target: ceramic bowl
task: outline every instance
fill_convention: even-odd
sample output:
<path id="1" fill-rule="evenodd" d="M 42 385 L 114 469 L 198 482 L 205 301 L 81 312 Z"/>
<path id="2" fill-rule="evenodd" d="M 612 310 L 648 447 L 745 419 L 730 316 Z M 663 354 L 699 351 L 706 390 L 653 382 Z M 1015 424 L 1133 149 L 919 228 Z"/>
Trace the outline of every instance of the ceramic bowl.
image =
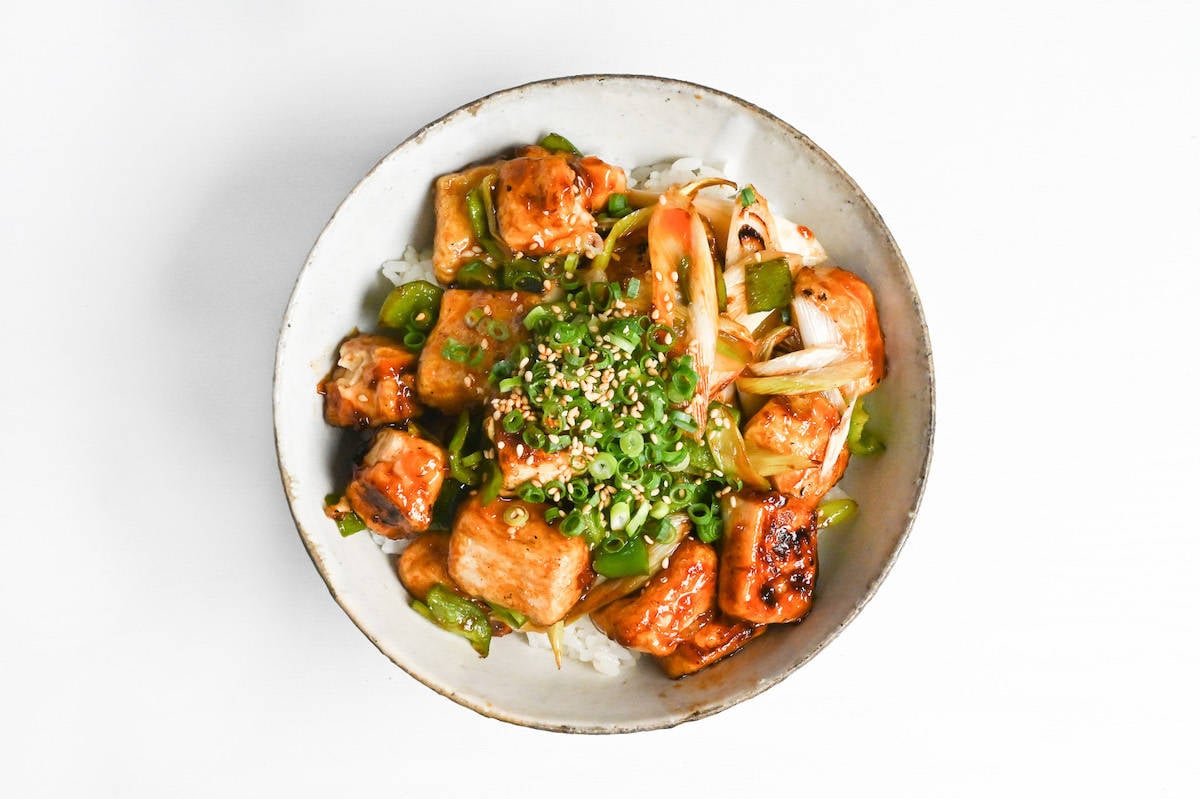
<path id="1" fill-rule="evenodd" d="M 380 161 L 338 207 L 303 266 L 286 312 L 277 349 L 274 402 L 277 450 L 284 486 L 300 536 L 337 602 L 380 651 L 417 680 L 458 703 L 500 720 L 545 729 L 589 733 L 625 732 L 661 728 L 713 714 L 765 691 L 807 662 L 856 616 L 889 570 L 914 520 L 930 457 L 933 423 L 933 385 L 929 342 L 917 294 L 901 254 L 874 207 L 847 174 L 806 136 L 764 110 L 719 91 L 679 81 L 637 76 L 580 76 L 533 83 L 496 93 L 450 113 L 418 131 Z M 732 657 L 682 681 L 667 680 L 648 656 L 611 678 L 570 660 L 558 671 L 547 652 L 531 648 L 514 635 L 495 640 L 490 658 L 480 660 L 461 639 L 441 632 L 411 610 L 392 563 L 365 533 L 343 539 L 322 511 L 323 497 L 346 482 L 346 433 L 324 425 L 316 384 L 329 369 L 338 341 L 356 326 L 368 329 L 388 286 L 379 274 L 380 263 L 399 256 L 408 243 L 429 247 L 433 228 L 431 186 L 436 177 L 519 144 L 535 141 L 550 130 L 562 133 L 587 152 L 627 167 L 697 154 L 739 182 L 753 182 L 778 212 L 813 229 L 834 262 L 856 272 L 873 287 L 886 340 L 888 375 L 873 397 L 874 423 L 888 443 L 882 457 L 854 459 L 842 485 L 862 506 L 853 525 L 820 537 L 817 595 L 813 610 L 803 623 L 775 628 Z"/>

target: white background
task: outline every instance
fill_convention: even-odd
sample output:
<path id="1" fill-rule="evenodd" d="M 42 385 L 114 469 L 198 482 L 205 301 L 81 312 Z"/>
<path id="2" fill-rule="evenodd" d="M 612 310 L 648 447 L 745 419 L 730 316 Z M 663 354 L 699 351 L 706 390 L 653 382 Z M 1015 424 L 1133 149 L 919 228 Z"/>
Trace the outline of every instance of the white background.
<path id="1" fill-rule="evenodd" d="M 1182 4 L 1007 3 L 872 7 L 858 3 L 689 3 L 686 12 L 646 3 L 432 3 L 410 11 L 400 2 L 3 3 L 0 13 L 0 329 L 7 363 L 1 375 L 0 793 L 9 796 L 597 796 L 614 785 L 626 795 L 1195 796 L 1198 690 L 1196 354 L 1200 258 L 1197 17 Z M 874 201 L 904 251 L 923 299 L 934 345 L 939 417 L 933 470 L 913 535 L 876 598 L 842 636 L 784 684 L 720 715 L 668 731 L 611 737 L 571 736 L 521 729 L 475 715 L 417 684 L 377 652 L 333 602 L 295 534 L 275 468 L 270 400 L 275 335 L 297 270 L 333 208 L 378 158 L 427 121 L 491 91 L 539 78 L 590 72 L 636 72 L 688 79 L 744 97 L 799 127 L 843 165 Z"/>

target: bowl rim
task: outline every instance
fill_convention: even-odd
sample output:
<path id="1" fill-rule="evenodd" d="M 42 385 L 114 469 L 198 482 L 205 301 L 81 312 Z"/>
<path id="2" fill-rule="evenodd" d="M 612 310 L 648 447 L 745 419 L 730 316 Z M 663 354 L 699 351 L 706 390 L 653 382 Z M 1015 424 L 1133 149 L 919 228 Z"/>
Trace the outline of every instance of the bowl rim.
<path id="1" fill-rule="evenodd" d="M 534 80 L 492 92 L 463 104 L 420 127 L 377 160 L 336 207 L 317 236 L 294 280 L 280 325 L 273 372 L 272 413 L 276 459 L 290 514 L 305 549 L 335 602 L 362 633 L 385 657 L 414 679 L 444 697 L 487 718 L 545 731 L 590 734 L 620 734 L 669 728 L 711 716 L 758 695 L 790 676 L 823 650 L 860 614 L 892 569 L 913 528 L 924 494 L 932 459 L 936 421 L 935 373 L 928 325 L 908 264 L 878 211 L 855 180 L 829 154 L 793 125 L 750 101 L 703 84 L 680 79 L 633 73 L 586 73 Z M 466 114 L 475 115 L 485 104 L 526 90 L 609 80 L 626 80 L 701 91 L 715 95 L 773 123 L 792 136 L 843 179 L 884 236 L 886 246 L 895 259 L 915 314 L 921 347 L 918 354 L 928 375 L 928 429 L 920 445 L 925 453 L 914 482 L 915 494 L 903 529 L 881 569 L 839 624 L 818 641 L 809 653 L 789 667 L 746 688 L 675 719 L 645 723 L 589 725 L 546 722 L 508 714 L 496 706 L 470 700 L 415 673 L 391 654 L 354 614 L 330 580 L 322 558 L 298 518 L 292 478 L 283 459 L 280 435 L 280 373 L 286 348 L 284 344 L 301 278 L 311 265 L 322 238 L 344 208 L 383 165 L 398 152 L 422 140 L 438 128 Z"/>

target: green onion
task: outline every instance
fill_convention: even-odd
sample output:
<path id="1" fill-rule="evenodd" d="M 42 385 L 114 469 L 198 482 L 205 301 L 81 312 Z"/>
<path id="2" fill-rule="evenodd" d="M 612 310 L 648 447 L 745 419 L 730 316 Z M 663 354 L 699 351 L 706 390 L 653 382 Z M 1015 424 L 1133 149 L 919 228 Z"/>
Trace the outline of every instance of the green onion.
<path id="1" fill-rule="evenodd" d="M 427 338 L 426 334 L 418 330 L 409 329 L 404 335 L 402 340 L 405 347 L 414 351 L 421 349 L 426 342 Z"/>
<path id="2" fill-rule="evenodd" d="M 644 440 L 642 434 L 635 430 L 624 433 L 620 437 L 620 448 L 623 453 L 631 458 L 635 458 L 643 452 L 644 446 Z"/>
<path id="3" fill-rule="evenodd" d="M 637 298 L 640 291 L 640 280 L 635 277 L 629 279 L 626 288 L 626 296 L 631 299 Z"/>
<path id="4" fill-rule="evenodd" d="M 517 493 L 519 498 L 524 501 L 536 504 L 540 504 L 546 501 L 546 493 L 543 487 L 530 482 L 526 482 L 519 487 Z"/>
<path id="5" fill-rule="evenodd" d="M 617 531 L 623 530 L 628 523 L 631 517 L 630 508 L 628 502 L 614 502 L 610 509 L 609 514 L 610 526 L 612 530 Z"/>
<path id="6" fill-rule="evenodd" d="M 503 417 L 501 421 L 504 430 L 509 433 L 515 433 L 523 427 L 525 420 L 523 413 L 519 410 L 514 409 L 506 413 Z"/>
<path id="7" fill-rule="evenodd" d="M 514 504 L 504 510 L 502 517 L 503 521 L 507 524 L 514 527 L 522 527 L 528 520 L 530 515 L 526 506 Z"/>
<path id="8" fill-rule="evenodd" d="M 475 328 L 478 323 L 484 319 L 486 314 L 482 307 L 473 307 L 464 315 L 464 323 L 471 328 Z"/>
<path id="9" fill-rule="evenodd" d="M 793 296 L 792 277 L 787 260 L 783 257 L 747 265 L 745 271 L 745 285 L 748 311 L 752 313 L 783 308 L 789 304 Z"/>
<path id="10" fill-rule="evenodd" d="M 650 206 L 630 213 L 624 216 L 615 223 L 606 238 L 603 251 L 592 260 L 592 274 L 602 279 L 615 250 L 617 244 L 621 238 L 631 232 L 649 224 L 654 208 Z"/>
<path id="11" fill-rule="evenodd" d="M 525 428 L 522 434 L 522 439 L 525 445 L 536 450 L 543 450 L 548 442 L 545 432 L 535 425 L 531 424 Z"/>
<path id="12" fill-rule="evenodd" d="M 756 200 L 756 191 L 752 185 L 748 185 L 740 191 L 739 196 L 740 201 L 743 207 L 747 207 L 753 204 Z"/>
<path id="13" fill-rule="evenodd" d="M 562 534 L 569 537 L 577 537 L 583 533 L 586 526 L 582 515 L 578 510 L 568 513 L 558 528 Z"/>
<path id="14" fill-rule="evenodd" d="M 575 156 L 581 156 L 581 152 L 567 139 L 558 133 L 552 132 L 542 138 L 538 143 L 543 148 L 552 152 L 565 152 Z"/>
<path id="15" fill-rule="evenodd" d="M 468 360 L 469 348 L 465 345 L 453 338 L 448 338 L 443 345 L 441 354 L 443 358 L 452 362 L 459 363 L 464 363 Z"/>
<path id="16" fill-rule="evenodd" d="M 619 193 L 613 193 L 608 199 L 606 206 L 606 212 L 610 217 L 617 218 L 623 217 L 632 211 L 628 204 L 627 195 Z"/>
<path id="17" fill-rule="evenodd" d="M 617 461 L 614 456 L 605 452 L 601 452 L 592 461 L 588 468 L 589 473 L 596 479 L 603 481 L 612 477 L 617 472 Z"/>

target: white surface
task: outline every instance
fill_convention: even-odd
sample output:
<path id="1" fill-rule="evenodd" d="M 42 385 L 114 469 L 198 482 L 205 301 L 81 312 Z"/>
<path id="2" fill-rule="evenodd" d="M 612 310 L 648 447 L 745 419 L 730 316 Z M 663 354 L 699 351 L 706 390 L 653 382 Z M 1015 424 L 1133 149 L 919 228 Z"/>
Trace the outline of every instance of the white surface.
<path id="1" fill-rule="evenodd" d="M 4 576 L 0 583 L 0 794 L 19 796 L 364 795 L 370 792 L 563 796 L 577 767 L 614 778 L 647 764 L 637 783 L 656 795 L 743 790 L 819 795 L 1194 795 L 1198 668 L 1195 491 L 1200 433 L 1194 411 L 1200 161 L 1195 14 L 1181 3 L 1137 11 L 1104 4 L 996 4 L 981 13 L 950 4 L 901 10 L 813 3 L 779 18 L 720 3 L 693 3 L 700 15 L 607 5 L 557 26 L 543 3 L 518 13 L 466 2 L 428 7 L 420 26 L 396 4 L 207 3 L 178 8 L 148 3 L 6 5 L 0 13 L 0 244 L 4 273 L 0 327 L 9 361 L 0 383 Z M 330 599 L 292 527 L 275 470 L 268 399 L 275 334 L 295 273 L 330 212 L 375 160 L 428 119 L 495 89 L 554 74 L 604 71 L 658 73 L 711 85 L 761 104 L 811 136 L 858 181 L 894 232 L 921 290 L 933 338 L 940 410 L 933 472 L 916 529 L 879 594 L 845 634 L 784 684 L 724 714 L 672 730 L 612 738 L 573 737 L 513 728 L 458 707 L 406 677 L 371 646 Z M 674 43 L 652 51 L 613 23 L 666 31 Z M 598 795 L 598 780 L 585 781 L 574 796 Z"/>

